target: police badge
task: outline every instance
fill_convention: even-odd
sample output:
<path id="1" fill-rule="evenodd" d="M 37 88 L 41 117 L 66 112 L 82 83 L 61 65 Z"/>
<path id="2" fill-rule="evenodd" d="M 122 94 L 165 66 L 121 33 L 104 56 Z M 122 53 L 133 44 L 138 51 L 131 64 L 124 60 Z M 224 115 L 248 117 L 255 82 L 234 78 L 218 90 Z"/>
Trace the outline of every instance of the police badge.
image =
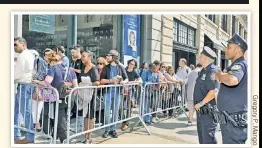
<path id="1" fill-rule="evenodd" d="M 213 82 L 215 79 L 215 73 L 213 73 L 210 75 L 210 78 Z"/>

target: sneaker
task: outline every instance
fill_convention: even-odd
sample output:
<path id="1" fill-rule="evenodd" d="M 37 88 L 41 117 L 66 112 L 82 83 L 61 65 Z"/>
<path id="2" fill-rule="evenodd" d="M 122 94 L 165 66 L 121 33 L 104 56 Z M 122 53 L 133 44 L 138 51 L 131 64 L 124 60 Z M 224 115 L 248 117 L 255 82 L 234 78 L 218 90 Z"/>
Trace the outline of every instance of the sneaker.
<path id="1" fill-rule="evenodd" d="M 116 131 L 112 131 L 108 133 L 110 134 L 112 138 L 118 138 L 118 133 L 117 135 Z"/>
<path id="2" fill-rule="evenodd" d="M 109 132 L 108 131 L 104 131 L 106 132 L 102 135 L 103 138 L 107 138 L 109 136 Z"/>
<path id="3" fill-rule="evenodd" d="M 158 118 L 154 117 L 153 119 L 152 117 L 152 122 L 154 123 L 158 122 Z"/>
<path id="4" fill-rule="evenodd" d="M 187 124 L 188 126 L 192 126 L 192 122 L 190 121 L 188 121 Z"/>

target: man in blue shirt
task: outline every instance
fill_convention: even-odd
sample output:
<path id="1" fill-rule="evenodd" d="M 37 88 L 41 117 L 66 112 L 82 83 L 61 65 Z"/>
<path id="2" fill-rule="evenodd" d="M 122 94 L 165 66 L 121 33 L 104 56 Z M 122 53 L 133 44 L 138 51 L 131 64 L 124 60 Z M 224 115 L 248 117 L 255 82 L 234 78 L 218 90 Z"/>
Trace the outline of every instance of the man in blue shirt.
<path id="1" fill-rule="evenodd" d="M 109 50 L 111 51 L 107 54 L 106 59 L 107 60 L 109 64 L 103 68 L 103 69 L 100 76 L 101 82 L 102 84 L 109 85 L 116 85 L 118 84 L 123 85 L 128 82 L 128 77 L 126 71 L 124 67 L 119 61 L 119 53 L 115 50 Z M 110 113 L 112 109 L 112 118 L 113 118 L 111 123 L 113 123 L 117 122 L 119 114 L 120 91 L 119 87 L 110 87 L 106 90 L 105 95 L 105 124 L 110 124 Z M 107 138 L 110 134 L 112 138 L 117 138 L 118 136 L 115 130 L 116 130 L 116 124 L 115 124 L 105 128 L 105 132 L 102 137 Z"/>
<path id="2" fill-rule="evenodd" d="M 247 113 L 248 109 L 247 102 L 247 78 L 248 78 L 247 74 L 248 66 L 246 61 L 244 57 L 244 53 L 248 48 L 246 41 L 242 37 L 235 33 L 232 38 L 228 42 L 225 54 L 226 54 L 226 58 L 232 61 L 232 64 L 227 68 L 225 72 L 220 72 L 216 73 L 216 78 L 221 84 L 217 99 L 218 109 L 221 113 L 220 120 L 220 128 L 221 128 L 223 144 L 244 144 L 247 138 Z"/>
<path id="3" fill-rule="evenodd" d="M 155 64 L 150 64 L 149 66 L 149 70 L 146 70 L 143 72 L 141 77 L 142 77 L 143 84 L 145 88 L 144 92 L 145 98 L 143 101 L 144 101 L 142 108 L 146 109 L 144 111 L 145 114 L 150 113 L 150 105 L 152 109 L 154 105 L 154 100 L 157 95 L 157 92 L 159 91 L 153 91 L 159 89 L 159 85 L 153 85 L 151 84 L 147 85 L 145 84 L 152 83 L 158 83 L 160 82 L 160 78 L 158 74 L 156 72 L 156 68 Z M 146 115 L 144 119 L 146 124 L 149 124 L 150 126 L 151 122 L 150 115 Z M 153 116 L 157 115 L 155 114 L 151 115 Z"/>

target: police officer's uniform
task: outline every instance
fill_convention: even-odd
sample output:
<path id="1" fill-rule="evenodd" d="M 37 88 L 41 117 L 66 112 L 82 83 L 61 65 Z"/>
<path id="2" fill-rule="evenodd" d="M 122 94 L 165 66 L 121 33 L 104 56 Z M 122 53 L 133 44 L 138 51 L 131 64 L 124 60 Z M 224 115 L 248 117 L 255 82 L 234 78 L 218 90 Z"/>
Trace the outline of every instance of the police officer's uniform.
<path id="1" fill-rule="evenodd" d="M 200 109 L 197 113 L 197 128 L 199 140 L 200 145 L 201 144 L 216 144 L 217 142 L 216 137 L 215 139 L 215 134 L 217 123 L 214 122 L 213 114 L 212 113 L 212 109 L 216 104 L 215 98 L 209 102 L 200 108 Z M 194 96 L 193 94 L 194 100 L 194 105 L 195 105 L 200 102 L 205 98 L 209 91 L 214 90 L 219 87 L 219 83 L 215 80 L 215 73 L 219 71 L 218 70 L 216 66 L 212 63 L 200 71 L 197 78 L 194 90 Z M 208 47 L 205 46 L 201 54 L 203 54 L 207 56 L 212 59 L 216 59 L 216 55 L 214 51 Z"/>
<path id="2" fill-rule="evenodd" d="M 239 84 L 235 86 L 228 86 L 222 83 L 221 82 L 219 93 L 217 99 L 217 103 L 218 109 L 221 113 L 220 122 L 220 126 L 222 134 L 223 144 L 244 144 L 247 138 L 247 108 L 248 110 L 247 101 L 247 67 L 247 63 L 243 56 L 233 62 L 226 70 L 226 72 L 232 75 L 238 79 Z M 247 44 L 245 40 L 241 38 L 237 33 L 227 42 L 230 43 L 237 44 L 245 52 L 247 49 Z"/>

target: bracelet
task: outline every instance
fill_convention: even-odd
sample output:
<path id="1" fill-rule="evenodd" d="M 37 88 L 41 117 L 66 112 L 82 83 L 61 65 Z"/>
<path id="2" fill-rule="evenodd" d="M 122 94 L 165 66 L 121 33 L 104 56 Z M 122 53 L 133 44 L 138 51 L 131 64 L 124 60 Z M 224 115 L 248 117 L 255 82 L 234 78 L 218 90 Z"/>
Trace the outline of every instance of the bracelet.
<path id="1" fill-rule="evenodd" d="M 201 107 L 204 105 L 202 101 L 200 102 L 199 103 Z"/>

